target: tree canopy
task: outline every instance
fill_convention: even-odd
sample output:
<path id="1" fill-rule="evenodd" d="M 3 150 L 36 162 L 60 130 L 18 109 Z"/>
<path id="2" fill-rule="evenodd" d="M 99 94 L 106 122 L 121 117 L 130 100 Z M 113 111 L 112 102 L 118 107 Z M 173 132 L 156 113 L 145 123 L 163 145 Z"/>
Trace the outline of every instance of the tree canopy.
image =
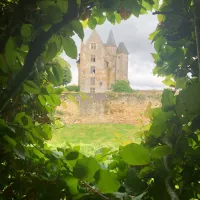
<path id="1" fill-rule="evenodd" d="M 128 81 L 122 80 L 117 80 L 115 84 L 112 85 L 112 91 L 117 92 L 125 92 L 129 93 L 133 92 L 132 88 L 130 86 Z"/>
<path id="2" fill-rule="evenodd" d="M 121 199 L 185 200 L 200 199 L 199 185 L 200 177 L 200 129 L 199 125 L 200 113 L 200 85 L 199 81 L 200 33 L 200 4 L 198 0 L 164 0 L 160 2 L 155 0 L 38 0 L 0 0 L 0 91 L 1 95 L 0 108 L 0 195 L 1 199 L 22 199 L 33 200 L 46 199 L 50 200 L 63 199 L 113 199 Z M 76 33 L 82 40 L 84 36 L 83 28 L 88 26 L 92 29 L 104 23 L 106 19 L 114 24 L 126 19 L 133 15 L 137 17 L 152 11 L 158 15 L 158 26 L 149 38 L 153 43 L 157 53 L 152 54 L 156 65 L 154 71 L 155 75 L 166 77 L 165 83 L 172 88 L 165 89 L 162 96 L 162 107 L 153 109 L 149 105 L 145 114 L 152 120 L 151 124 L 143 127 L 140 131 L 143 135 L 141 144 L 131 143 L 121 147 L 115 151 L 109 148 L 102 148 L 92 157 L 88 157 L 80 153 L 80 147 L 66 143 L 66 148 L 51 149 L 45 141 L 52 138 L 52 127 L 56 128 L 61 126 L 60 121 L 54 117 L 55 108 L 61 103 L 59 94 L 62 92 L 63 88 L 58 87 L 63 78 L 63 72 L 62 63 L 56 58 L 64 51 L 71 58 L 77 59 L 77 49 L 72 36 Z M 107 158 L 111 159 L 109 163 L 103 163 Z"/>

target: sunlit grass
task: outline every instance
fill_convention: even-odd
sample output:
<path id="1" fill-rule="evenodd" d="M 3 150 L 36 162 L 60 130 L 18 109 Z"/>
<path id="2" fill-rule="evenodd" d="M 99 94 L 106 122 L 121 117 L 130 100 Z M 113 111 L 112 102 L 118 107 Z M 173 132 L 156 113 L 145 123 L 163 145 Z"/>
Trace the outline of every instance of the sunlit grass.
<path id="1" fill-rule="evenodd" d="M 81 153 L 82 152 L 88 155 L 95 153 L 95 151 L 102 147 L 111 147 L 114 149 L 118 147 L 120 145 L 124 145 L 131 142 L 139 142 L 140 140 L 140 135 L 136 134 L 138 127 L 132 126 L 134 125 L 120 124 L 76 124 L 78 125 L 74 125 L 64 126 L 65 127 L 59 129 L 55 129 L 54 132 L 53 137 L 49 144 L 55 148 L 56 147 L 65 147 L 67 142 L 74 146 L 79 145 L 80 145 L 81 149 Z"/>

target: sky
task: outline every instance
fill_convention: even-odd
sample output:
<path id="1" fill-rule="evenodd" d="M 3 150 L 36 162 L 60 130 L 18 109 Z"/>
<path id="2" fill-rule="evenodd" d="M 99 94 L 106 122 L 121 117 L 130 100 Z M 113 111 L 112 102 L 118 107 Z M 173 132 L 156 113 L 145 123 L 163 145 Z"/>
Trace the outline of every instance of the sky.
<path id="1" fill-rule="evenodd" d="M 153 15 L 150 13 L 147 15 L 143 15 L 138 18 L 132 16 L 129 20 L 124 20 L 119 24 L 113 25 L 107 21 L 102 25 L 96 27 L 96 30 L 100 36 L 103 42 L 106 43 L 110 30 L 112 30 L 114 35 L 117 46 L 120 42 L 124 42 L 129 52 L 128 77 L 130 84 L 133 89 L 144 90 L 153 89 L 157 89 L 159 90 L 164 88 L 164 84 L 162 82 L 163 79 L 159 77 L 153 76 L 152 71 L 155 65 L 153 59 L 151 55 L 154 51 L 154 47 L 150 40 L 148 40 L 149 34 L 155 30 L 158 23 L 157 16 Z M 71 67 L 72 75 L 72 80 L 71 84 L 78 84 L 78 72 L 76 62 L 76 60 L 71 59 L 63 53 L 62 56 L 66 61 L 70 63 Z M 85 35 L 84 39 L 84 43 L 85 43 L 93 31 L 87 27 L 84 31 Z M 81 41 L 78 36 L 73 36 L 75 41 L 79 52 L 80 52 Z"/>

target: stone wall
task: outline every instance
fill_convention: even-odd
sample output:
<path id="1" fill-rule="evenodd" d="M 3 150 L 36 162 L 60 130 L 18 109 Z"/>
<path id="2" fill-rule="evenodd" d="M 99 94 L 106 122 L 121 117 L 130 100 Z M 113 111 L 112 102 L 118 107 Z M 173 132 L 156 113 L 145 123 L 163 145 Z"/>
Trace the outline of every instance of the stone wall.
<path id="1" fill-rule="evenodd" d="M 151 101 L 152 107 L 157 107 L 161 105 L 161 91 L 135 91 L 134 93 L 130 94 L 115 93 L 101 94 L 87 94 L 87 98 L 82 99 L 78 94 L 73 94 L 77 102 L 73 102 L 70 100 L 65 100 L 62 104 L 57 110 L 57 115 L 61 117 L 67 124 L 95 124 L 104 123 L 113 124 L 117 123 L 126 124 L 135 124 L 133 125 L 146 124 L 150 120 L 144 117 L 144 112 L 149 102 Z"/>

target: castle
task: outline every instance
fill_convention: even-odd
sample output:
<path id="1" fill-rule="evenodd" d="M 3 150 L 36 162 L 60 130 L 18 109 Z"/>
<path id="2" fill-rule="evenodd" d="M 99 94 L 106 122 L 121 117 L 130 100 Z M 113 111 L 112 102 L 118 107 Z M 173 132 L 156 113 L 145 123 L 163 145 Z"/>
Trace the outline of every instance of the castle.
<path id="1" fill-rule="evenodd" d="M 86 93 L 104 93 L 107 91 L 111 90 L 112 85 L 118 80 L 124 80 L 128 81 L 128 52 L 123 42 L 121 42 L 117 48 L 115 41 L 114 36 L 112 31 L 110 31 L 108 39 L 106 44 L 103 43 L 98 33 L 94 30 L 92 34 L 89 38 L 85 45 L 82 41 L 81 48 L 80 57 L 77 63 L 78 69 L 78 83 L 80 87 L 80 91 Z"/>

